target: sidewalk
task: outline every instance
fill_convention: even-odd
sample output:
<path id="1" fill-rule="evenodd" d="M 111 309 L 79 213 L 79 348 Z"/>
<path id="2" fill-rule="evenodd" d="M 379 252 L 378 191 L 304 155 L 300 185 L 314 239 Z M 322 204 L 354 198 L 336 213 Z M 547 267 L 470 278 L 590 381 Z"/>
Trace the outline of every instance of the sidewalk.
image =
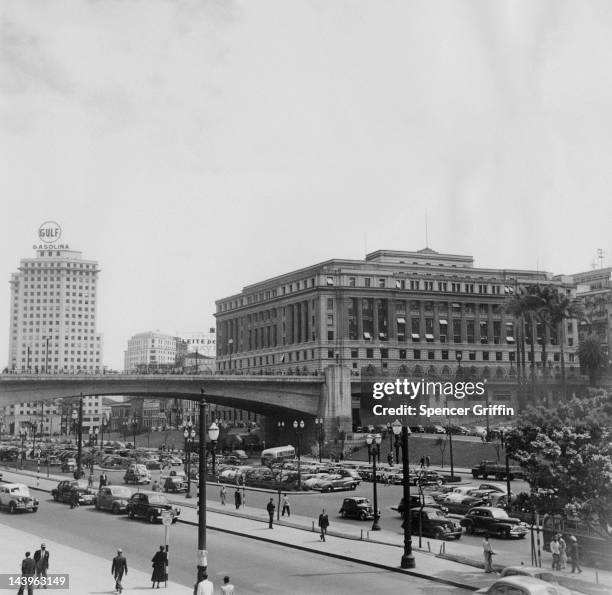
<path id="1" fill-rule="evenodd" d="M 209 528 L 250 538 L 277 543 L 296 549 L 306 550 L 329 556 L 358 562 L 383 569 L 406 573 L 473 590 L 490 584 L 492 578 L 482 571 L 482 549 L 478 546 L 466 544 L 463 540 L 447 542 L 426 538 L 422 540 L 423 549 L 418 548 L 418 536 L 412 536 L 412 546 L 416 561 L 416 568 L 411 571 L 404 571 L 398 568 L 403 551 L 403 533 L 387 530 L 368 532 L 369 524 L 364 528 L 354 524 L 334 519 L 328 533 L 329 539 L 325 544 L 319 541 L 315 519 L 292 514 L 290 520 L 281 519 L 272 530 L 267 529 L 267 511 L 257 508 L 243 507 L 238 511 L 231 505 L 222 506 L 217 500 L 217 492 L 213 491 L 214 496 L 207 501 L 207 524 Z M 612 590 L 612 573 L 599 570 L 597 578 L 600 584 L 596 584 L 595 570 L 585 570 L 579 580 L 566 573 L 556 573 L 563 585 L 580 592 L 595 595 L 605 595 Z M 170 500 L 180 506 L 182 511 L 179 522 L 197 525 L 196 501 L 171 496 Z M 36 477 L 2 470 L 5 481 L 21 481 L 36 488 Z M 509 558 L 504 554 L 504 565 L 530 565 L 530 556 Z M 50 491 L 61 477 L 40 478 L 39 489 Z M 437 557 L 442 547 L 449 556 L 457 556 L 458 561 Z M 218 485 L 210 483 L 208 488 L 215 491 Z"/>
<path id="2" fill-rule="evenodd" d="M 0 573 L 20 575 L 21 563 L 27 550 L 33 555 L 43 540 L 51 556 L 49 574 L 67 574 L 69 578 L 69 591 L 61 590 L 60 593 L 70 593 L 80 595 L 97 595 L 114 593 L 114 579 L 110 572 L 112 560 L 89 554 L 54 541 L 44 536 L 31 534 L 2 525 L 2 539 L 0 539 Z M 123 593 L 127 595 L 139 593 L 144 589 L 151 589 L 150 574 L 129 567 L 129 552 L 126 552 L 128 563 L 128 574 L 123 577 Z M 164 595 L 184 595 L 194 590 L 188 587 L 169 581 L 167 589 L 163 590 Z M 17 588 L 9 590 L 16 592 Z M 38 593 L 44 592 L 40 589 Z"/>

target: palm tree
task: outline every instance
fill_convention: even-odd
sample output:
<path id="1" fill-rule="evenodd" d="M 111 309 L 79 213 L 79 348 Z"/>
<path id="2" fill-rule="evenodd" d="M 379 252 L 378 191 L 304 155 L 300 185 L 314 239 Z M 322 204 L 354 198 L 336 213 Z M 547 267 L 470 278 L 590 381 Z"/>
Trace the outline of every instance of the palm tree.
<path id="1" fill-rule="evenodd" d="M 581 342 L 578 348 L 578 354 L 581 366 L 588 371 L 591 386 L 595 386 L 596 379 L 598 370 L 606 363 L 606 357 L 601 345 L 600 339 L 595 335 L 590 335 Z"/>

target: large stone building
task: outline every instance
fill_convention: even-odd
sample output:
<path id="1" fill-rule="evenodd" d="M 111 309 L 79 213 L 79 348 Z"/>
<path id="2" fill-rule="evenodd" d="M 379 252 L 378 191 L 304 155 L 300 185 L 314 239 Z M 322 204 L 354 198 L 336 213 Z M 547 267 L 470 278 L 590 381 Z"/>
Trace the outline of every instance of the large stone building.
<path id="1" fill-rule="evenodd" d="M 128 340 L 128 347 L 124 354 L 124 371 L 141 371 L 145 368 L 164 370 L 172 368 L 178 365 L 187 352 L 186 344 L 178 337 L 156 331 L 148 331 L 137 333 Z"/>

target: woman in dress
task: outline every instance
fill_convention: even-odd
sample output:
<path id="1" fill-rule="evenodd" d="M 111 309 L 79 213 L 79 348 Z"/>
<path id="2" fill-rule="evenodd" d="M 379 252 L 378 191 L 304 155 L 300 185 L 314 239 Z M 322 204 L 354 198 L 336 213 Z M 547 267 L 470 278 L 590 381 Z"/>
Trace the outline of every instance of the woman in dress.
<path id="1" fill-rule="evenodd" d="M 167 554 L 164 550 L 164 546 L 160 545 L 159 550 L 152 559 L 153 566 L 152 581 L 152 588 L 154 588 L 156 582 L 159 589 L 159 583 L 167 581 L 166 574 L 166 569 L 168 562 Z"/>

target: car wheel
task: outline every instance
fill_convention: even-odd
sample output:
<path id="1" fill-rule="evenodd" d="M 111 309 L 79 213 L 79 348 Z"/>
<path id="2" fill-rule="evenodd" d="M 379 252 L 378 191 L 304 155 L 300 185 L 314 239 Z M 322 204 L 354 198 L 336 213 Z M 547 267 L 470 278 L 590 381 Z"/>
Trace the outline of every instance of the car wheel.
<path id="1" fill-rule="evenodd" d="M 510 534 L 510 529 L 506 528 L 505 528 L 500 531 L 500 536 L 505 539 L 510 539 L 511 535 Z"/>
<path id="2" fill-rule="evenodd" d="M 56 503 L 59 499 L 59 498 L 57 494 L 55 494 L 53 495 L 53 499 Z"/>
<path id="3" fill-rule="evenodd" d="M 327 493 L 328 493 L 332 490 L 331 489 L 329 486 L 325 486 L 327 487 L 322 488 L 322 492 Z"/>
<path id="4" fill-rule="evenodd" d="M 130 519 L 134 519 L 135 517 L 133 510 L 130 509 L 128 512 L 128 516 Z"/>
<path id="5" fill-rule="evenodd" d="M 436 539 L 442 539 L 444 534 L 444 533 L 440 528 L 436 528 L 433 533 L 433 538 Z"/>
<path id="6" fill-rule="evenodd" d="M 346 512 L 343 510 L 340 511 L 341 517 L 342 518 L 346 518 Z"/>
<path id="7" fill-rule="evenodd" d="M 112 507 L 112 513 L 116 515 L 118 515 L 120 511 L 119 507 L 115 502 Z"/>
<path id="8" fill-rule="evenodd" d="M 157 516 L 153 513 L 150 513 L 148 517 L 148 522 L 152 524 L 155 523 L 156 517 Z"/>
<path id="9" fill-rule="evenodd" d="M 478 473 L 472 473 L 473 478 L 476 479 L 478 478 Z"/>
<path id="10" fill-rule="evenodd" d="M 487 473 L 483 473 L 483 475 L 482 476 L 485 481 L 488 477 L 488 474 Z"/>
<path id="11" fill-rule="evenodd" d="M 172 524 L 176 524 L 178 520 L 178 517 L 174 517 L 172 520 Z"/>
<path id="12" fill-rule="evenodd" d="M 349 489 L 353 490 L 356 490 L 357 484 L 351 484 L 351 488 Z"/>
<path id="13" fill-rule="evenodd" d="M 15 514 L 16 512 L 16 506 L 14 502 L 10 502 L 9 507 L 9 511 L 11 514 Z"/>
<path id="14" fill-rule="evenodd" d="M 33 513 L 36 513 L 38 509 L 38 507 L 33 507 L 32 510 Z"/>
<path id="15" fill-rule="evenodd" d="M 472 535 L 474 532 L 474 528 L 472 524 L 467 524 L 465 527 L 465 531 L 467 535 Z"/>
<path id="16" fill-rule="evenodd" d="M 360 512 L 360 517 L 359 515 L 360 520 L 367 520 L 367 516 L 365 512 L 361 511 L 363 512 Z"/>

